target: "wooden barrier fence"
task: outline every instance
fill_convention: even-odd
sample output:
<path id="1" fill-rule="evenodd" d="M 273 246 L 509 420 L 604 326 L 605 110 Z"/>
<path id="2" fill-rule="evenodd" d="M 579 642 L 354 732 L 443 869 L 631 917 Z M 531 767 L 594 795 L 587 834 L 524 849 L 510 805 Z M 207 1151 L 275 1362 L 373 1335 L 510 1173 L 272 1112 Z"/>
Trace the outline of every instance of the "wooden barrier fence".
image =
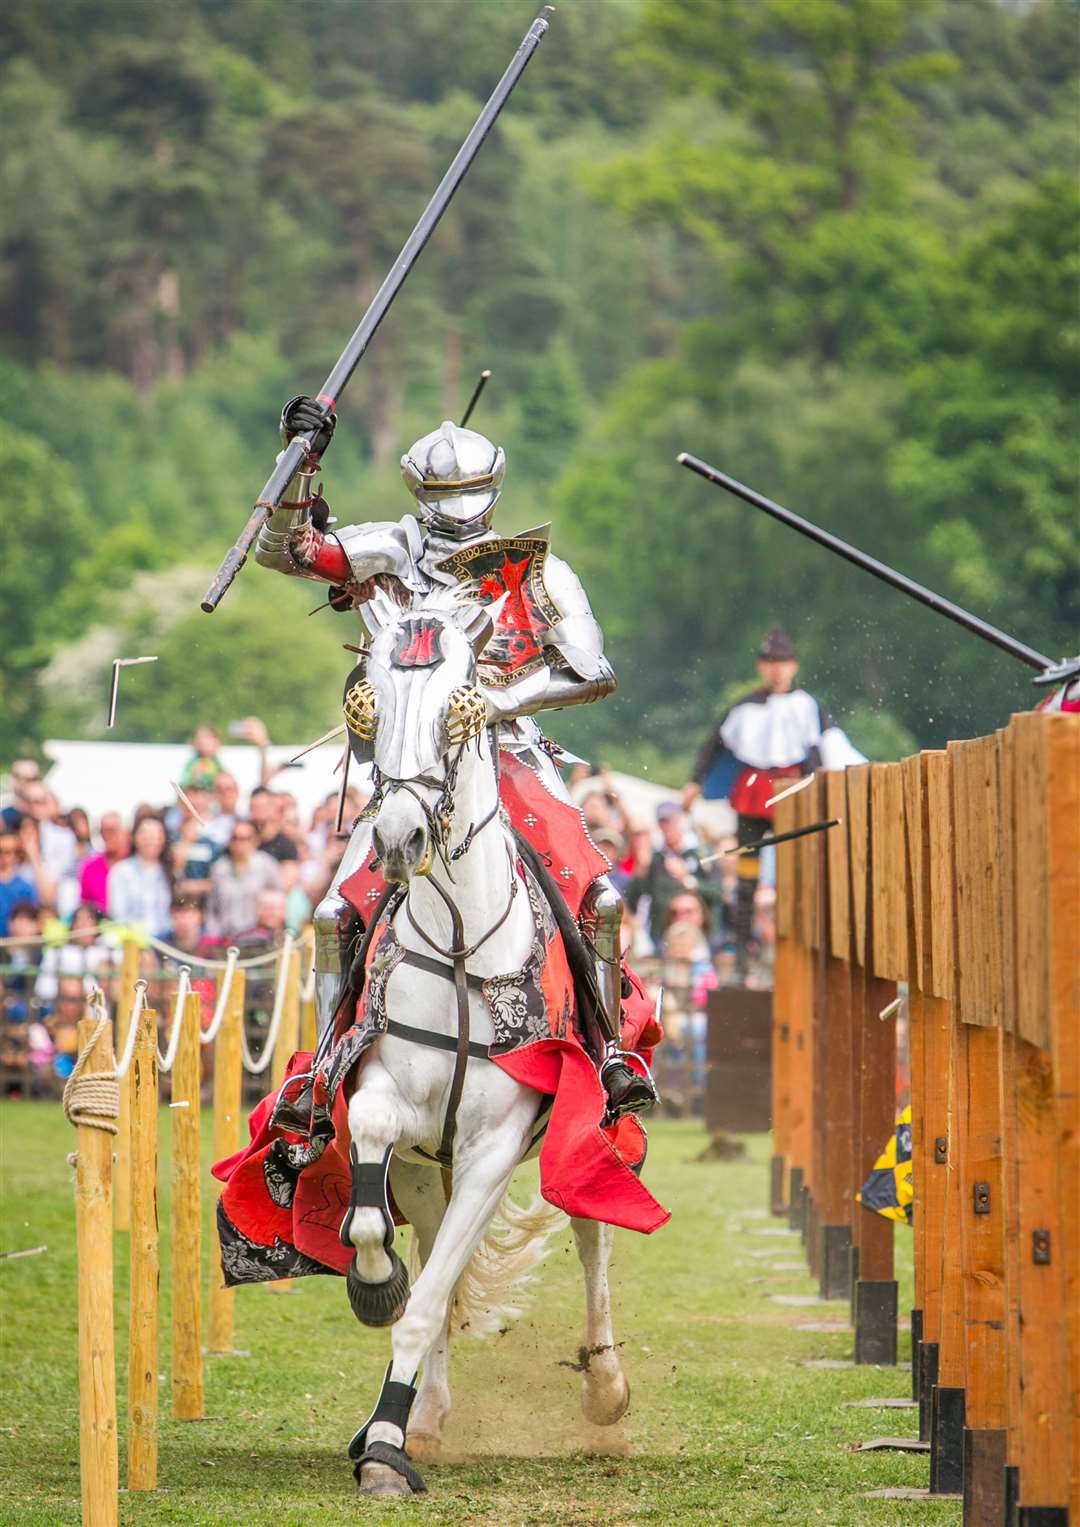
<path id="1" fill-rule="evenodd" d="M 157 1013 L 133 998 L 138 950 L 125 947 L 123 969 L 132 983 L 120 989 L 116 1055 L 109 1021 L 86 1056 L 87 1078 L 100 1094 L 102 1080 L 117 1077 L 119 1112 L 97 1112 L 101 1102 L 80 1103 L 77 1090 L 71 1096 L 73 1116 L 83 1109 L 100 1119 L 96 1126 L 79 1121 L 76 1166 L 76 1229 L 78 1260 L 80 1368 L 80 1458 L 83 1527 L 116 1527 L 119 1477 L 112 1268 L 116 1233 L 128 1233 L 130 1264 L 127 1465 L 128 1491 L 152 1491 L 158 1486 L 159 1372 L 159 1030 Z M 163 1070 L 171 1063 L 171 1414 L 180 1421 L 204 1417 L 201 1248 L 202 1184 L 200 1114 L 204 1033 L 202 1000 L 194 991 L 177 997 Z M 240 1146 L 244 1057 L 245 970 L 239 967 L 224 977 L 228 992 L 219 992 L 221 1019 L 213 1044 L 213 1144 L 215 1158 L 233 1153 Z M 286 1061 L 301 1039 L 315 1039 L 313 989 L 298 948 L 286 948 L 279 962 L 283 990 L 274 1001 L 280 1016 L 269 1032 L 255 1070 L 280 1085 Z M 214 1262 L 209 1286 L 207 1351 L 217 1354 L 232 1351 L 234 1290 L 225 1288 Z M 94 1016 L 80 1022 L 79 1047 L 82 1055 L 99 1024 Z M 131 1023 L 136 1026 L 128 1069 L 119 1061 Z"/>
<path id="2" fill-rule="evenodd" d="M 1006 730 L 892 764 L 865 765 L 825 775 L 777 807 L 777 831 L 837 816 L 841 826 L 778 847 L 777 958 L 773 1026 L 773 1156 L 769 1206 L 800 1228 L 824 1297 L 851 1297 L 855 1362 L 895 1363 L 897 1320 L 892 1221 L 859 1207 L 854 1198 L 895 1127 L 896 1038 L 890 1005 L 906 982 L 910 1041 L 914 1203 L 913 1391 L 930 1457 L 930 1494 L 963 1494 L 963 1527 L 1080 1527 L 1080 715 L 1032 713 L 1013 717 Z"/>

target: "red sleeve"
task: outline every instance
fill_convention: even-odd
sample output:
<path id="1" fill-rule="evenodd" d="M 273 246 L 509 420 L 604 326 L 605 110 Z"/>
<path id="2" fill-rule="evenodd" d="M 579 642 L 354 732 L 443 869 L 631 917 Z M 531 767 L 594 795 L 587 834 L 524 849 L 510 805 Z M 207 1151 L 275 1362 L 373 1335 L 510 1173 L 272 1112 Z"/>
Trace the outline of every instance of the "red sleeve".
<path id="1" fill-rule="evenodd" d="M 352 575 L 350 564 L 344 551 L 337 539 L 331 535 L 321 535 L 315 531 L 316 550 L 313 558 L 307 565 L 306 570 L 310 576 L 320 578 L 336 585 L 345 585 L 351 581 Z"/>

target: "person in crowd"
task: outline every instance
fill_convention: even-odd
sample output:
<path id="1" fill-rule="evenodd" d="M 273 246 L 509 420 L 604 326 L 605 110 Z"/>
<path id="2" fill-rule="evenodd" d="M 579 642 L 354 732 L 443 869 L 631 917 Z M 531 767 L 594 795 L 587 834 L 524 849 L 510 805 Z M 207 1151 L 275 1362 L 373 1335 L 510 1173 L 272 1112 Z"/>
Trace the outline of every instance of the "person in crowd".
<path id="1" fill-rule="evenodd" d="M 170 929 L 171 885 L 166 865 L 167 834 L 160 816 L 146 815 L 137 823 L 133 835 L 133 854 L 114 865 L 108 873 L 107 910 L 111 920 L 118 923 L 138 925 L 154 936 L 164 938 Z"/>
<path id="2" fill-rule="evenodd" d="M 10 772 L 14 796 L 14 801 L 3 809 L 2 814 L 3 824 L 10 829 L 16 829 L 22 816 L 30 813 L 26 800 L 26 792 L 40 781 L 40 768 L 35 759 L 19 758 L 12 761 Z"/>
<path id="3" fill-rule="evenodd" d="M 232 939 L 240 932 L 255 926 L 257 897 L 261 891 L 281 888 L 280 867 L 272 857 L 259 848 L 258 833 L 254 823 L 243 818 L 235 822 L 227 852 L 216 861 L 211 870 L 211 887 L 206 910 L 207 934 L 218 939 Z"/>
<path id="4" fill-rule="evenodd" d="M 67 915 L 72 911 L 78 900 L 78 846 L 74 833 L 56 819 L 59 814 L 57 800 L 42 782 L 34 781 L 27 786 L 23 794 L 25 813 L 19 824 L 22 846 L 35 883 L 39 903 Z"/>
<path id="5" fill-rule="evenodd" d="M 221 745 L 220 737 L 213 727 L 203 724 L 196 727 L 192 740 L 193 753 L 182 768 L 179 783 L 187 791 L 193 785 L 206 789 L 211 789 L 222 767 L 217 755 Z"/>
<path id="6" fill-rule="evenodd" d="M 223 769 L 215 779 L 212 790 L 212 814 L 208 820 L 206 834 L 221 852 L 225 849 L 232 835 L 233 827 L 238 815 L 239 799 L 239 788 L 235 777 Z"/>
<path id="7" fill-rule="evenodd" d="M 696 891 L 680 891 L 671 901 L 664 919 L 664 927 L 661 943 L 661 953 L 666 958 L 676 958 L 689 961 L 692 966 L 695 980 L 706 969 L 711 967 L 711 953 L 709 937 L 711 919 L 709 907 Z M 672 952 L 674 944 L 678 945 L 678 954 Z"/>
<path id="8" fill-rule="evenodd" d="M 190 805 L 182 801 L 177 802 L 178 819 L 169 852 L 173 881 L 179 891 L 187 896 L 205 898 L 210 889 L 210 869 L 224 848 L 209 834 L 209 823 L 212 795 L 205 787 L 197 786 L 186 792 Z"/>
<path id="9" fill-rule="evenodd" d="M 107 891 L 108 877 L 113 865 L 128 857 L 131 851 L 131 837 L 119 813 L 111 811 L 103 814 L 98 826 L 103 850 L 84 860 L 80 870 L 79 882 L 80 900 L 93 906 L 103 914 L 107 908 Z"/>
<path id="10" fill-rule="evenodd" d="M 8 1022 L 25 1022 L 30 1015 L 30 1003 L 36 978 L 42 955 L 41 934 L 42 922 L 40 910 L 33 901 L 27 900 L 13 904 L 8 915 L 8 939 L 12 941 L 4 950 L 4 963 L 9 968 L 4 980 L 7 997 L 5 1016 Z"/>
<path id="11" fill-rule="evenodd" d="M 648 896 L 648 932 L 655 949 L 660 950 L 668 909 L 679 891 L 696 891 L 711 909 L 723 898 L 721 882 L 702 865 L 700 847 L 688 824 L 685 813 L 675 801 L 665 801 L 657 807 L 657 820 L 662 841 L 652 854 L 647 867 L 633 875 L 627 887 L 626 900 L 631 910 L 636 912 L 642 899 Z"/>
<path id="12" fill-rule="evenodd" d="M 259 849 L 281 864 L 289 863 L 295 864 L 300 857 L 295 841 L 282 830 L 283 802 L 281 797 L 263 786 L 257 786 L 251 793 L 249 809 L 249 815 L 259 834 Z"/>
<path id="13" fill-rule="evenodd" d="M 204 952 L 204 913 L 199 899 L 180 890 L 174 895 L 170 910 L 170 927 L 165 941 L 186 955 L 197 955 Z"/>
<path id="14" fill-rule="evenodd" d="M 268 888 L 258 893 L 255 903 L 255 919 L 252 926 L 236 935 L 236 942 L 247 952 L 279 946 L 283 940 L 287 925 L 287 895 L 281 888 Z"/>
<path id="15" fill-rule="evenodd" d="M 61 976 L 53 1009 L 45 1023 L 55 1049 L 53 1064 L 54 1075 L 65 1081 L 74 1068 L 78 1049 L 77 1031 L 79 1022 L 85 1012 L 85 998 L 83 977 L 77 976 Z"/>
<path id="16" fill-rule="evenodd" d="M 112 964 L 114 951 L 101 936 L 99 909 L 88 903 L 82 903 L 76 909 L 71 921 L 70 932 L 64 944 L 45 946 L 34 989 L 36 997 L 44 1003 L 51 1003 L 57 998 L 60 980 L 69 976 L 81 976 L 87 992 L 95 978 L 104 983 L 104 974 Z"/>
<path id="17" fill-rule="evenodd" d="M 81 869 L 87 858 L 96 851 L 89 816 L 83 807 L 76 806 L 69 809 L 60 819 L 62 824 L 69 827 L 76 839 L 78 863 Z"/>
<path id="18" fill-rule="evenodd" d="M 692 778 L 682 792 L 685 806 L 701 795 L 710 800 L 726 796 L 736 814 L 739 846 L 757 844 L 771 829 L 773 809 L 768 802 L 791 780 L 820 768 L 839 769 L 866 761 L 815 698 L 794 684 L 800 667 L 794 643 L 780 625 L 772 625 L 760 645 L 755 666 L 762 685 L 730 708 L 708 737 L 698 757 Z M 737 967 L 742 976 L 748 968 L 755 894 L 759 873 L 758 855 L 749 853 L 738 859 L 738 884 L 735 910 Z"/>
<path id="19" fill-rule="evenodd" d="M 20 840 L 17 833 L 6 825 L 0 828 L 0 937 L 7 937 L 9 930 L 9 920 L 12 909 L 22 903 L 37 904 L 37 894 L 33 880 L 25 873 L 20 855 Z"/>

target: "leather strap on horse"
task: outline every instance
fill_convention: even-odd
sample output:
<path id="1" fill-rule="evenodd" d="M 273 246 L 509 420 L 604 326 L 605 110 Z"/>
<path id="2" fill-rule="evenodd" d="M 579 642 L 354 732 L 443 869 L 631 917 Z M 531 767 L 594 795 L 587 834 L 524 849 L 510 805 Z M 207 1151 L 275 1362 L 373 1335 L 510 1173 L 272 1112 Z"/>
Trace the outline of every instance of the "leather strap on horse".
<path id="1" fill-rule="evenodd" d="M 464 923 L 459 909 L 454 901 L 434 878 L 430 876 L 430 883 L 442 899 L 450 915 L 452 925 L 450 950 L 453 956 L 453 973 L 457 1011 L 457 1033 L 454 1070 L 445 1115 L 443 1133 L 435 1157 L 442 1167 L 451 1168 L 453 1163 L 453 1144 L 456 1132 L 457 1114 L 463 1090 L 469 1055 L 470 1027 L 468 974 L 466 968 L 466 957 L 474 951 L 466 948 L 464 941 Z"/>

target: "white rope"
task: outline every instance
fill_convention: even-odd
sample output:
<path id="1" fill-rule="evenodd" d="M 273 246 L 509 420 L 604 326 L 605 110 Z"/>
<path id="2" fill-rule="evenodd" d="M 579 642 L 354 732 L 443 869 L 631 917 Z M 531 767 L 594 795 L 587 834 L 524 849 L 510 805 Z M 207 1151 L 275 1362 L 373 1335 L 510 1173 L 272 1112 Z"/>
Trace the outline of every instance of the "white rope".
<path id="1" fill-rule="evenodd" d="M 191 989 L 189 966 L 185 965 L 180 967 L 171 1029 L 165 1053 L 158 1047 L 157 1051 L 159 1070 L 166 1073 L 172 1070 L 178 1049 L 186 999 Z"/>
<path id="2" fill-rule="evenodd" d="M 270 1024 L 263 1051 L 257 1060 L 252 1056 L 243 1025 L 241 1027 L 241 1046 L 244 1065 L 250 1075 L 259 1075 L 269 1067 L 279 1032 L 282 1016 L 293 947 L 293 935 L 287 932 L 280 952 L 281 958 Z"/>
<path id="3" fill-rule="evenodd" d="M 237 965 L 239 952 L 236 946 L 230 946 L 227 952 L 225 971 L 220 984 L 214 1013 L 211 1022 L 205 1031 L 200 1031 L 200 1041 L 205 1047 L 214 1041 L 223 1021 L 234 975 Z"/>
<path id="4" fill-rule="evenodd" d="M 150 935 L 148 944 L 157 951 L 183 963 L 208 969 L 227 970 L 230 960 L 221 961 L 203 957 L 173 947 Z M 249 969 L 273 963 L 277 958 L 280 951 L 275 949 L 264 954 L 235 960 L 235 967 L 242 969 Z M 305 948 L 313 936 L 310 932 L 305 932 L 297 943 L 293 934 L 286 934 L 287 938 L 294 940 L 294 947 Z"/>
<path id="5" fill-rule="evenodd" d="M 73 1069 L 64 1086 L 62 1101 L 63 1110 L 68 1122 L 76 1126 L 83 1125 L 116 1134 L 120 1099 L 119 1081 L 116 1069 L 93 1073 L 83 1073 L 90 1055 L 109 1019 L 108 1009 L 101 988 L 95 984 L 91 990 L 87 1005 L 93 1010 L 97 1021 L 88 1041 L 78 1056 Z M 68 1159 L 73 1166 L 76 1158 L 74 1152 Z"/>
<path id="6" fill-rule="evenodd" d="M 118 1080 L 126 1076 L 131 1062 L 141 1015 L 146 1005 L 147 982 L 143 978 L 134 982 L 135 1001 L 129 1020 L 124 1048 L 120 1059 L 116 1064 L 116 1076 Z"/>

